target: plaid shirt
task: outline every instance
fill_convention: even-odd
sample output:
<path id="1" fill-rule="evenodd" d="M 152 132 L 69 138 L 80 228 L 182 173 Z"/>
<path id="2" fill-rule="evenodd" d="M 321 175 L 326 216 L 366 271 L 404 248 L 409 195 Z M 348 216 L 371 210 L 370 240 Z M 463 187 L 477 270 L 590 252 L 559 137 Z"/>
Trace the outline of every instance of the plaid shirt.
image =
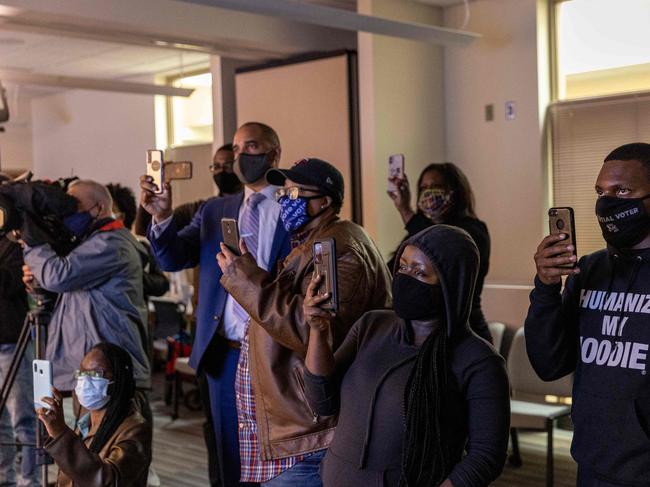
<path id="1" fill-rule="evenodd" d="M 303 460 L 304 456 L 297 456 L 268 461 L 261 460 L 259 456 L 259 444 L 257 436 L 257 425 L 255 415 L 255 400 L 252 388 L 249 367 L 249 342 L 247 325 L 241 347 L 240 355 L 235 380 L 236 402 L 239 426 L 239 441 L 241 472 L 240 482 L 264 482 L 276 477 L 296 464 Z"/>

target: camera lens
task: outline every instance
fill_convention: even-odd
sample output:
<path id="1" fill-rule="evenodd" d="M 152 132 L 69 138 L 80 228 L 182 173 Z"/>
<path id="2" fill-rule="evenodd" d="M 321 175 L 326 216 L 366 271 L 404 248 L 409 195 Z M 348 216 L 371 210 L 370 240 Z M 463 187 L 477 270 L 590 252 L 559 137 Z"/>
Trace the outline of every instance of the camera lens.
<path id="1" fill-rule="evenodd" d="M 557 228 L 560 230 L 564 229 L 565 225 L 565 222 L 563 220 L 559 219 L 556 223 Z"/>

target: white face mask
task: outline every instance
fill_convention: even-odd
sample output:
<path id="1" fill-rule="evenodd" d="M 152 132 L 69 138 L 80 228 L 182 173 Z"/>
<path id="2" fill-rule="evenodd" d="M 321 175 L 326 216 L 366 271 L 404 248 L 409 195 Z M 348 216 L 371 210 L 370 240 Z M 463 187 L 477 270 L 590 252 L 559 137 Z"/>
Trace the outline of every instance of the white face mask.
<path id="1" fill-rule="evenodd" d="M 111 382 L 107 379 L 99 377 L 82 376 L 77 379 L 77 384 L 75 388 L 75 393 L 80 404 L 89 411 L 99 410 L 105 407 L 109 401 L 110 397 L 107 392 L 108 386 Z"/>

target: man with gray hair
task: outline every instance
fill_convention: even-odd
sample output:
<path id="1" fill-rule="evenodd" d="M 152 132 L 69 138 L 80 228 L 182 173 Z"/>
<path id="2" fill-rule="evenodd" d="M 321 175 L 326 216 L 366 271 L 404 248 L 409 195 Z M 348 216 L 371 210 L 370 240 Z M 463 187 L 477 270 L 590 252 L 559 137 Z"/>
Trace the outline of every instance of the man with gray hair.
<path id="1" fill-rule="evenodd" d="M 150 388 L 150 365 L 145 351 L 147 314 L 142 285 L 142 259 L 146 258 L 146 250 L 121 223 L 112 217 L 112 199 L 106 187 L 94 181 L 78 180 L 69 187 L 68 193 L 78 201 L 78 212 L 64 219 L 64 224 L 81 242 L 67 255 L 61 257 L 47 244 L 24 248 L 23 280 L 28 288 L 37 285 L 48 291 L 59 294 L 48 329 L 46 358 L 53 362 L 54 386 L 61 391 L 72 391 L 75 387 L 74 373 L 85 354 L 97 343 L 104 341 L 124 347 L 133 357 L 136 385 L 141 392 Z"/>

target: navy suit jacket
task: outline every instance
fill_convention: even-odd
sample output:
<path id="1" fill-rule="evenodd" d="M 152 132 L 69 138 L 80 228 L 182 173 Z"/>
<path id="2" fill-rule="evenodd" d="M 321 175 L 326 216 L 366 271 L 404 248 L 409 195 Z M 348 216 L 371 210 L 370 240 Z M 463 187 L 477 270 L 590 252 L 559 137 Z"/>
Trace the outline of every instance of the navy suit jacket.
<path id="1" fill-rule="evenodd" d="M 156 240 L 150 228 L 148 234 L 154 254 L 162 269 L 166 271 L 176 271 L 200 265 L 199 297 L 196 318 L 197 325 L 194 342 L 189 364 L 196 370 L 201 366 L 205 353 L 221 322 L 226 303 L 227 293 L 220 284 L 222 273 L 216 261 L 216 255 L 220 250 L 220 244 L 223 240 L 221 226 L 221 218 L 238 218 L 239 209 L 243 201 L 244 192 L 229 196 L 209 199 L 198 210 L 190 224 L 179 231 L 173 220 L 161 235 Z M 269 264 L 269 269 L 273 274 L 277 267 L 277 262 L 287 256 L 291 249 L 290 238 L 279 218 L 274 233 Z"/>

